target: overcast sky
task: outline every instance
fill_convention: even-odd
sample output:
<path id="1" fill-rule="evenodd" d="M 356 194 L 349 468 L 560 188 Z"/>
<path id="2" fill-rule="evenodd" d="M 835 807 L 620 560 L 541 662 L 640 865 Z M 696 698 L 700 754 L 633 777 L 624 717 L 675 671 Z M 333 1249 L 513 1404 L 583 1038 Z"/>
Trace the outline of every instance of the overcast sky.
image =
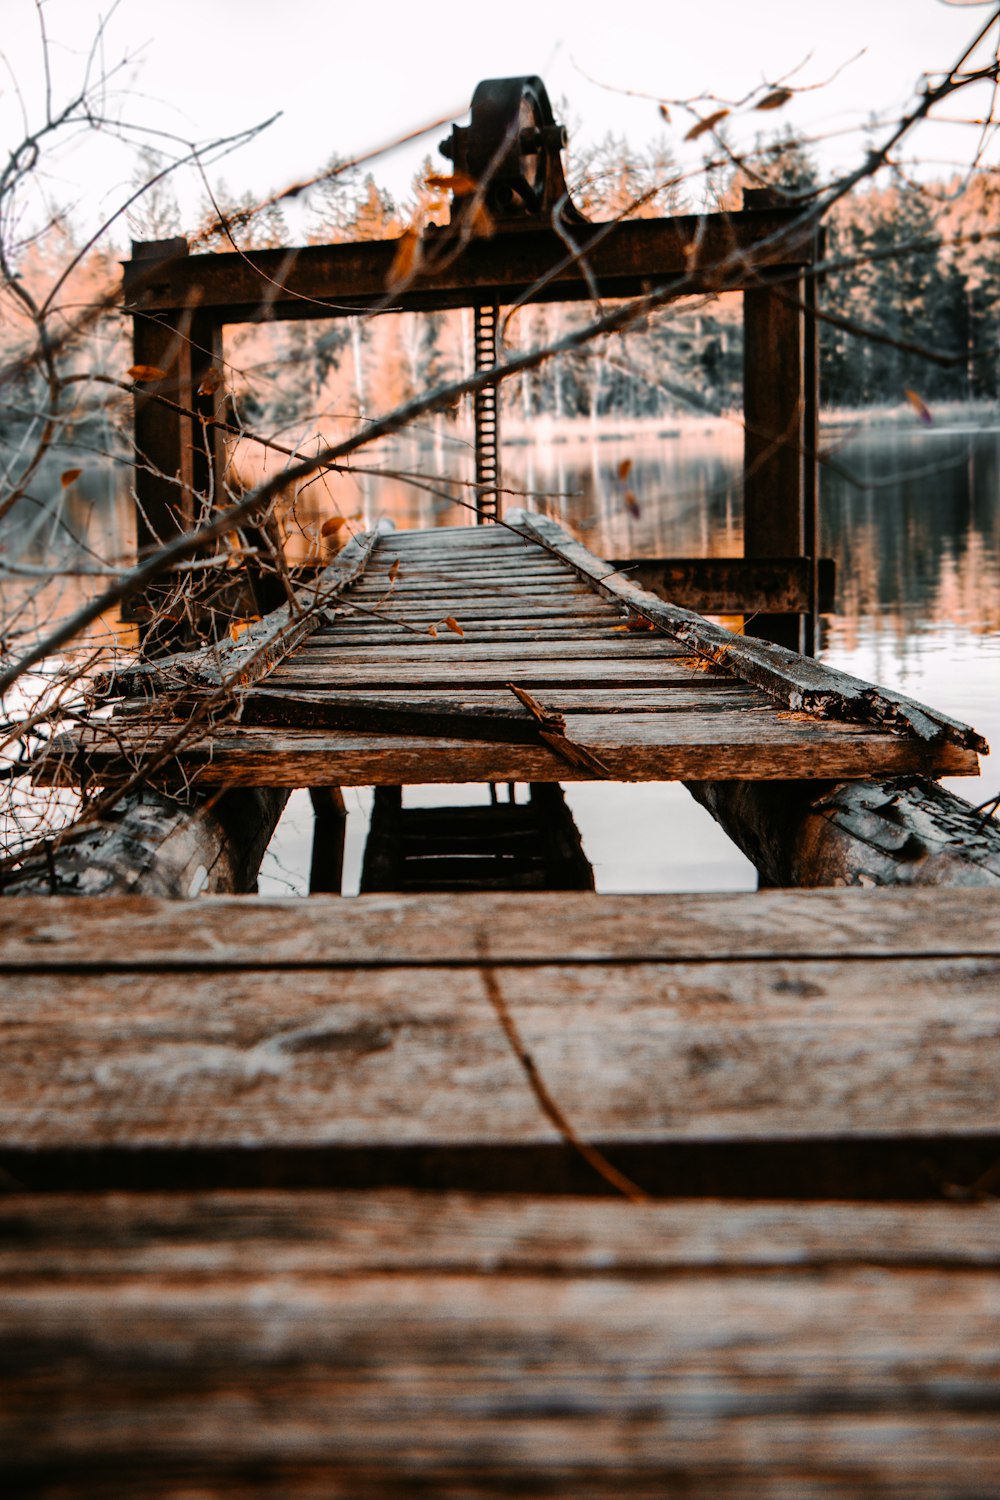
<path id="1" fill-rule="evenodd" d="M 785 122 L 828 138 L 824 166 L 851 164 L 863 149 L 863 127 L 873 114 L 888 119 L 909 101 L 924 72 L 948 66 L 990 13 L 990 5 L 927 0 L 757 0 L 575 0 L 505 0 L 505 4 L 421 5 L 404 0 L 340 3 L 292 0 L 123 0 L 115 8 L 88 0 L 45 0 L 57 104 L 78 82 L 101 15 L 108 16 L 103 52 L 106 68 L 129 59 L 117 76 L 109 112 L 199 142 L 249 127 L 280 111 L 280 119 L 251 144 L 210 171 L 235 193 L 262 194 L 317 171 L 332 154 L 355 155 L 441 116 L 459 117 L 481 77 L 541 73 L 552 97 L 569 101 L 569 121 L 590 138 L 623 133 L 637 146 L 664 131 L 684 160 L 699 160 L 705 143 L 681 144 L 691 119 L 674 109 L 671 127 L 664 128 L 656 102 L 709 91 L 733 99 L 796 68 L 796 84 L 827 83 L 776 114 L 736 117 L 734 136 L 748 142 L 758 128 Z M 34 0 L 0 0 L 3 50 L 8 66 L 0 102 L 4 155 L 23 133 L 21 110 L 9 79 L 16 78 L 33 125 L 43 107 L 43 73 Z M 124 153 L 83 141 L 53 164 L 45 185 L 52 200 L 91 224 L 99 206 L 112 207 L 132 168 Z M 969 143 L 956 128 L 943 125 L 917 139 L 913 149 L 942 173 L 968 155 Z M 396 192 L 404 191 L 425 152 L 433 154 L 446 129 L 437 128 L 421 144 L 380 160 L 375 174 Z M 200 192 L 193 176 L 180 189 L 185 208 L 193 214 Z"/>

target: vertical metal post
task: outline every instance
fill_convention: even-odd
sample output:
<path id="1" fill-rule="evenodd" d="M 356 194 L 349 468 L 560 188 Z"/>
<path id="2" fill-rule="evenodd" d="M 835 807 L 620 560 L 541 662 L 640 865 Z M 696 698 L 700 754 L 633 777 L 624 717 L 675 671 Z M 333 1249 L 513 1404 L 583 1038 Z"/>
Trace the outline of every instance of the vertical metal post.
<path id="1" fill-rule="evenodd" d="M 482 523 L 498 519 L 501 511 L 500 490 L 500 449 L 499 416 L 500 392 L 496 383 L 479 388 L 474 397 L 475 451 L 478 521 Z M 474 308 L 474 361 L 476 374 L 491 368 L 497 363 L 497 346 L 499 307 L 494 304 Z"/>

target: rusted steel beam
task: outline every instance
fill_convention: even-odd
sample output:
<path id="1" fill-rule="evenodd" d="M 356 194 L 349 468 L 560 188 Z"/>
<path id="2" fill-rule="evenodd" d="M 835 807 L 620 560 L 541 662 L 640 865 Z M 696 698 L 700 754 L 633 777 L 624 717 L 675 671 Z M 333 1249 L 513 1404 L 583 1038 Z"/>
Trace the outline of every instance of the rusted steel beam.
<path id="1" fill-rule="evenodd" d="M 765 558 L 668 558 L 616 559 L 610 564 L 638 585 L 683 608 L 710 614 L 785 614 L 808 613 L 812 607 L 812 559 L 807 557 Z M 828 613 L 834 610 L 835 566 L 832 558 L 817 559 L 819 613 Z"/>
<path id="2" fill-rule="evenodd" d="M 194 304 L 221 322 L 330 317 L 383 305 L 392 286 L 397 239 L 259 251 L 188 255 L 181 251 L 154 268 L 143 258 L 124 263 L 124 306 L 129 313 L 174 311 Z M 575 227 L 574 238 L 603 296 L 634 296 L 673 277 L 684 278 L 684 292 L 738 287 L 754 280 L 762 269 L 791 268 L 812 264 L 815 254 L 813 237 L 799 227 L 801 215 L 793 210 L 775 208 L 725 214 L 694 215 Z M 456 253 L 454 233 L 438 229 L 423 240 L 423 270 L 404 288 L 393 290 L 387 304 L 396 311 L 481 306 L 490 301 L 510 305 L 543 278 L 549 278 L 528 299 L 535 302 L 586 300 L 592 296 L 592 284 L 562 238 L 548 229 L 518 229 L 471 241 Z"/>

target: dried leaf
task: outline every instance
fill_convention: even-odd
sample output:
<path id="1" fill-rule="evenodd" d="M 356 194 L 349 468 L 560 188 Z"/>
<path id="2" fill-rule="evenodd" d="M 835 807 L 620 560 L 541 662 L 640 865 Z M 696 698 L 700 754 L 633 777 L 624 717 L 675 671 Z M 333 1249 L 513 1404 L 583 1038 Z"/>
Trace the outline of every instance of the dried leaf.
<path id="1" fill-rule="evenodd" d="M 400 572 L 400 559 L 396 558 L 390 567 L 388 574 L 389 582 L 394 584 Z"/>
<path id="2" fill-rule="evenodd" d="M 215 393 L 223 383 L 224 375 L 219 367 L 211 367 L 197 388 L 197 395 L 210 395 Z"/>
<path id="3" fill-rule="evenodd" d="M 705 118 L 697 122 L 687 133 L 684 138 L 685 141 L 694 141 L 704 134 L 714 129 L 716 125 L 731 112 L 727 107 L 714 112 Z"/>
<path id="4" fill-rule="evenodd" d="M 617 471 L 618 479 L 623 482 L 628 478 L 632 468 L 632 462 L 631 458 L 626 458 L 619 463 Z"/>
<path id="5" fill-rule="evenodd" d="M 65 489 L 72 485 L 80 476 L 83 472 L 81 468 L 77 467 L 65 470 L 61 475 L 60 480 L 61 486 Z"/>
<path id="6" fill-rule="evenodd" d="M 665 104 L 661 103 L 659 106 L 659 113 L 664 122 L 669 124 L 671 121 L 671 117 L 669 109 Z"/>
<path id="7" fill-rule="evenodd" d="M 778 109 L 788 102 L 793 96 L 792 90 L 782 88 L 773 91 L 766 95 L 756 106 L 757 111 L 765 111 Z"/>
<path id="8" fill-rule="evenodd" d="M 137 364 L 130 367 L 127 372 L 128 376 L 135 382 L 146 382 L 167 379 L 166 372 L 158 366 L 141 364 Z"/>
<path id="9" fill-rule="evenodd" d="M 431 174 L 424 179 L 425 186 L 435 190 L 453 193 L 457 197 L 472 196 L 478 189 L 478 183 L 466 173 L 457 172 L 451 175 Z"/>
<path id="10" fill-rule="evenodd" d="M 339 515 L 328 518 L 322 525 L 320 529 L 320 535 L 324 537 L 337 534 L 347 523 L 344 517 Z"/>
<path id="11" fill-rule="evenodd" d="M 438 633 L 437 628 L 434 624 L 430 624 L 427 628 L 427 634 L 433 637 L 437 638 Z"/>
<path id="12" fill-rule="evenodd" d="M 229 630 L 230 635 L 233 641 L 237 642 L 241 634 L 248 630 L 252 624 L 259 622 L 261 615 L 254 615 L 245 619 L 237 620 L 230 623 Z"/>
<path id="13" fill-rule="evenodd" d="M 634 493 L 630 490 L 626 490 L 624 496 L 624 501 L 626 508 L 631 516 L 635 519 L 639 519 L 641 515 L 641 510 L 637 499 Z"/>
<path id="14" fill-rule="evenodd" d="M 465 632 L 455 618 L 449 615 L 443 620 L 448 629 L 460 637 L 464 638 Z"/>
<path id="15" fill-rule="evenodd" d="M 421 241 L 419 233 L 412 227 L 405 230 L 399 239 L 397 249 L 390 269 L 389 278 L 390 284 L 403 281 L 415 274 L 420 258 Z"/>
<path id="16" fill-rule="evenodd" d="M 907 399 L 914 408 L 923 424 L 930 426 L 933 422 L 933 416 L 926 404 L 917 392 L 909 388 L 905 388 L 904 393 Z"/>

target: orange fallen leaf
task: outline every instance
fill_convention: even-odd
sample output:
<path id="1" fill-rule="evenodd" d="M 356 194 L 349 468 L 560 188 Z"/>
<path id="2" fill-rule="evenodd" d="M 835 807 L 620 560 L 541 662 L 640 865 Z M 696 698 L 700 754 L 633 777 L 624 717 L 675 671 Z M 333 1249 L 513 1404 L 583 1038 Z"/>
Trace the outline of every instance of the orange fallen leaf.
<path id="1" fill-rule="evenodd" d="M 766 95 L 756 106 L 757 111 L 764 111 L 777 109 L 781 107 L 793 97 L 792 91 L 782 88 L 773 91 Z"/>
<path id="2" fill-rule="evenodd" d="M 671 117 L 669 109 L 665 104 L 661 103 L 659 106 L 659 113 L 664 122 L 669 124 L 671 121 Z"/>
<path id="3" fill-rule="evenodd" d="M 449 615 L 443 620 L 448 629 L 459 636 L 464 638 L 465 632 L 455 618 Z"/>
<path id="4" fill-rule="evenodd" d="M 626 508 L 631 516 L 636 519 L 639 519 L 641 512 L 639 503 L 634 493 L 630 490 L 626 490 L 624 496 L 624 501 Z"/>
<path id="5" fill-rule="evenodd" d="M 427 634 L 433 637 L 437 638 L 438 633 L 437 628 L 434 624 L 430 624 L 427 628 Z"/>
<path id="6" fill-rule="evenodd" d="M 478 190 L 478 183 L 466 173 L 457 172 L 451 175 L 431 174 L 424 179 L 425 185 L 429 188 L 446 192 L 450 191 L 457 197 L 470 196 Z"/>
<path id="7" fill-rule="evenodd" d="M 334 516 L 327 519 L 322 525 L 320 529 L 320 535 L 324 537 L 338 533 L 346 524 L 346 519 L 342 516 Z"/>
<path id="8" fill-rule="evenodd" d="M 68 469 L 61 474 L 60 481 L 62 487 L 67 488 L 75 482 L 83 472 L 81 468 L 77 467 Z"/>
<path id="9" fill-rule="evenodd" d="M 697 122 L 687 133 L 684 138 L 685 141 L 694 141 L 704 134 L 712 130 L 723 119 L 728 116 L 730 111 L 727 107 L 714 112 L 705 118 Z"/>
<path id="10" fill-rule="evenodd" d="M 617 471 L 618 479 L 623 482 L 628 478 L 632 468 L 632 462 L 631 458 L 626 458 L 619 463 Z"/>
<path id="11" fill-rule="evenodd" d="M 241 634 L 248 630 L 252 624 L 258 622 L 261 617 L 257 614 L 246 619 L 230 622 L 229 631 L 232 641 L 237 642 Z"/>
<path id="12" fill-rule="evenodd" d="M 395 559 L 390 568 L 388 573 L 389 583 L 395 583 L 400 571 L 400 559 Z"/>
<path id="13" fill-rule="evenodd" d="M 127 372 L 128 376 L 135 382 L 145 382 L 166 379 L 166 372 L 158 366 L 141 364 L 137 364 L 130 367 Z"/>
<path id="14" fill-rule="evenodd" d="M 210 395 L 215 393 L 223 383 L 223 372 L 217 367 L 212 367 L 205 375 L 198 387 L 197 394 L 202 395 Z"/>
<path id="15" fill-rule="evenodd" d="M 905 388 L 904 393 L 907 399 L 914 408 L 923 424 L 930 425 L 934 422 L 931 411 L 918 393 L 913 389 Z"/>

